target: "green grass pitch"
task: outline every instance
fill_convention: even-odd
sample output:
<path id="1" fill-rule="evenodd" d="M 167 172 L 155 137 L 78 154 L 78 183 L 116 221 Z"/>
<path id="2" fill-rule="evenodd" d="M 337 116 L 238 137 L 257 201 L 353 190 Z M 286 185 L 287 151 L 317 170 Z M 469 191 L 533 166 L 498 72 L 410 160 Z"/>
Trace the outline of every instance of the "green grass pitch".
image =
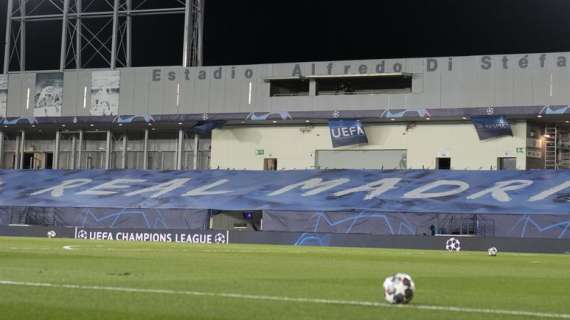
<path id="1" fill-rule="evenodd" d="M 489 257 L 486 252 L 459 252 L 349 248 L 254 245 L 196 245 L 73 240 L 64 239 L 0 238 L 0 319 L 233 319 L 485 319 L 570 319 L 570 255 L 524 254 L 499 253 L 498 257 Z M 416 284 L 416 294 L 410 306 L 396 307 L 384 304 L 381 285 L 384 278 L 396 272 L 410 273 Z"/>

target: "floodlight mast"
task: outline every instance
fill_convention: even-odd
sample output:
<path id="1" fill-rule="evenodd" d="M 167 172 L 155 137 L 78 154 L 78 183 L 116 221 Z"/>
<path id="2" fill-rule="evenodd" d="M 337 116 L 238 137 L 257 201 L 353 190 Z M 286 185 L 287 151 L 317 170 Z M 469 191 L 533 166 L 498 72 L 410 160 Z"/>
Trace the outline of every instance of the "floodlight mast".
<path id="1" fill-rule="evenodd" d="M 91 8 L 95 0 L 38 0 L 33 3 L 29 0 L 7 0 L 5 44 L 3 73 L 7 74 L 11 70 L 11 66 L 17 65 L 20 71 L 26 71 L 26 23 L 43 23 L 47 21 L 60 21 L 62 25 L 59 62 L 59 71 L 74 67 L 78 69 L 88 66 L 90 62 L 97 58 L 104 62 L 104 66 L 113 69 L 119 67 L 131 67 L 133 58 L 132 45 L 132 34 L 133 30 L 132 17 L 149 15 L 160 16 L 174 14 L 184 14 L 183 60 L 181 65 L 185 67 L 203 65 L 203 48 L 204 0 L 173 0 L 173 6 L 166 8 L 141 8 L 148 0 L 117 0 L 97 2 L 107 7 L 96 10 Z M 98 19 L 106 24 L 100 30 L 93 30 L 84 22 L 88 19 Z M 154 32 L 172 32 L 166 28 L 156 28 Z M 111 32 L 102 32 L 104 28 L 109 25 L 113 26 Z"/>

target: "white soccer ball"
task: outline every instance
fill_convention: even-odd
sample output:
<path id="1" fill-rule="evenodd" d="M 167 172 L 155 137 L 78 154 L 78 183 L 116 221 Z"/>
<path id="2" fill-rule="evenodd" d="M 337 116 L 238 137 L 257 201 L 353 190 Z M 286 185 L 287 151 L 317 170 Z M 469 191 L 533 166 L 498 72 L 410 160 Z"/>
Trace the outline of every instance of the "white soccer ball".
<path id="1" fill-rule="evenodd" d="M 450 238 L 446 241 L 446 244 L 445 248 L 450 252 L 460 251 L 461 249 L 461 244 L 459 240 L 455 238 Z"/>
<path id="2" fill-rule="evenodd" d="M 491 256 L 496 256 L 498 252 L 498 249 L 496 247 L 492 247 L 488 249 L 488 255 Z"/>
<path id="3" fill-rule="evenodd" d="M 52 238 L 56 237 L 56 232 L 53 230 L 51 230 L 47 232 L 47 236 L 48 238 Z"/>
<path id="4" fill-rule="evenodd" d="M 391 276 L 390 276 L 385 279 L 383 284 L 384 292 L 384 297 L 387 302 L 391 304 L 405 304 L 410 303 L 412 299 L 415 291 L 415 285 L 410 275 L 403 273 L 397 273 Z"/>

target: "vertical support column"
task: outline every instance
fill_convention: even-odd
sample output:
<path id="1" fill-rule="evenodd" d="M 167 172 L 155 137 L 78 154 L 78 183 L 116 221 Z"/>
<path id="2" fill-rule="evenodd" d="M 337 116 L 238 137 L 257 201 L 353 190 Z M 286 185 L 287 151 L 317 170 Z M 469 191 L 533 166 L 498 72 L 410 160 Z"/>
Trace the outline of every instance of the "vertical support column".
<path id="1" fill-rule="evenodd" d="M 182 66 L 187 67 L 191 65 L 190 58 L 191 60 L 191 42 L 193 33 L 191 29 L 190 29 L 193 24 L 193 11 L 192 4 L 194 0 L 185 0 L 185 15 L 184 19 L 183 42 L 183 56 Z"/>
<path id="2" fill-rule="evenodd" d="M 81 57 L 82 49 L 82 22 L 81 18 L 82 6 L 82 0 L 75 0 L 76 6 L 76 11 L 77 15 L 75 23 L 76 30 L 76 46 L 75 61 L 76 69 L 80 69 L 82 65 Z"/>
<path id="3" fill-rule="evenodd" d="M 198 37 L 197 52 L 197 61 L 196 61 L 198 66 L 202 66 L 203 64 L 203 37 L 204 31 L 203 33 L 204 24 L 205 2 L 205 0 L 196 0 L 199 2 L 198 7 L 199 7 L 199 11 L 197 16 L 198 20 L 198 31 L 196 36 Z"/>
<path id="4" fill-rule="evenodd" d="M 67 55 L 66 56 L 67 42 L 67 38 L 68 18 L 69 4 L 69 0 L 64 0 L 63 10 L 62 23 L 61 45 L 60 50 L 60 65 L 59 69 L 60 71 L 64 71 L 66 65 L 66 61 Z"/>
<path id="5" fill-rule="evenodd" d="M 132 5 L 132 0 L 126 0 L 127 7 L 126 24 L 126 61 L 127 67 L 131 67 L 132 65 L 132 19 L 131 15 Z"/>
<path id="6" fill-rule="evenodd" d="M 8 1 L 6 19 L 6 31 L 5 35 L 4 54 L 4 68 L 3 73 L 6 74 L 9 72 L 10 59 L 11 43 L 11 34 L 12 18 L 13 4 L 13 0 L 6 0 Z"/>
<path id="7" fill-rule="evenodd" d="M 198 169 L 199 149 L 199 136 L 200 135 L 196 134 L 194 136 L 194 143 L 193 164 L 193 170 L 197 170 Z"/>
<path id="8" fill-rule="evenodd" d="M 122 169 L 126 169 L 127 167 L 126 162 L 127 164 L 127 155 L 128 139 L 126 133 L 123 135 L 122 146 L 122 158 L 121 167 Z"/>
<path id="9" fill-rule="evenodd" d="M 20 13 L 21 17 L 20 34 L 20 71 L 25 71 L 26 53 L 26 23 L 25 19 L 26 11 L 26 0 L 20 0 Z"/>
<path id="10" fill-rule="evenodd" d="M 25 131 L 22 130 L 21 132 L 21 136 L 20 143 L 21 144 L 20 149 L 20 150 L 19 169 L 23 169 L 24 161 L 25 142 Z"/>
<path id="11" fill-rule="evenodd" d="M 112 31 L 111 57 L 110 62 L 111 60 L 111 64 L 110 68 L 115 70 L 116 66 L 117 46 L 118 32 L 118 18 L 119 0 L 114 0 L 113 12 Z"/>
<path id="12" fill-rule="evenodd" d="M 314 79 L 310 79 L 309 82 L 309 96 L 316 96 L 316 80 Z"/>
<path id="13" fill-rule="evenodd" d="M 108 130 L 106 132 L 106 148 L 104 169 L 106 169 L 106 170 L 110 169 L 111 151 L 111 132 L 112 131 Z"/>
<path id="14" fill-rule="evenodd" d="M 75 170 L 76 168 L 76 147 L 77 139 L 75 135 L 76 134 L 72 134 L 71 147 L 70 167 L 70 169 Z"/>
<path id="15" fill-rule="evenodd" d="M 148 168 L 148 148 L 149 132 L 148 128 L 145 128 L 144 138 L 143 153 L 143 170 L 147 170 Z"/>
<path id="16" fill-rule="evenodd" d="M 80 129 L 79 134 L 78 148 L 77 157 L 77 169 L 81 169 L 82 167 L 82 154 L 84 139 L 84 131 Z"/>
<path id="17" fill-rule="evenodd" d="M 59 169 L 59 159 L 60 141 L 60 131 L 56 131 L 55 143 L 55 147 L 53 159 L 53 169 Z"/>
<path id="18" fill-rule="evenodd" d="M 4 134 L 1 130 L 0 133 L 0 168 L 3 168 L 3 164 L 4 148 Z"/>
<path id="19" fill-rule="evenodd" d="M 176 166 L 176 170 L 182 170 L 182 161 L 183 143 L 184 133 L 183 129 L 179 129 L 178 134 L 177 153 Z"/>
<path id="20" fill-rule="evenodd" d="M 16 138 L 16 149 L 14 159 L 14 163 L 13 168 L 15 169 L 19 169 L 20 157 L 20 135 L 17 135 Z"/>

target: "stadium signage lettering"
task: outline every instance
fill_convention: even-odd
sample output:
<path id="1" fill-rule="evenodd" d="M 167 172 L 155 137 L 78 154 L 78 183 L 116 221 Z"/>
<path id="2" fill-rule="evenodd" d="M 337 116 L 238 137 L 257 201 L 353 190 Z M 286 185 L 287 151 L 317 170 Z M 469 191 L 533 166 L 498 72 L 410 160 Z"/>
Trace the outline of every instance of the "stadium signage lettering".
<path id="1" fill-rule="evenodd" d="M 302 77 L 308 75 L 317 75 L 324 74 L 328 75 L 343 74 L 389 73 L 412 72 L 412 70 L 406 70 L 404 61 L 387 63 L 384 59 L 372 65 L 364 64 L 345 64 L 330 62 L 322 64 L 320 63 L 310 63 L 308 68 L 303 68 L 303 64 L 295 64 L 292 69 L 291 76 Z M 567 57 L 562 55 L 554 56 L 545 54 L 541 54 L 532 58 L 528 55 L 520 56 L 510 56 L 506 55 L 501 57 L 491 56 L 481 56 L 479 59 L 479 66 L 481 70 L 501 69 L 508 70 L 517 68 L 523 70 L 529 68 L 533 62 L 540 68 L 544 68 L 553 65 L 559 68 L 567 67 Z M 433 72 L 442 70 L 451 71 L 455 70 L 455 61 L 453 57 L 445 58 L 428 58 L 424 60 L 425 72 Z"/>
<path id="2" fill-rule="evenodd" d="M 357 136 L 364 135 L 365 135 L 364 131 L 363 130 L 360 126 L 350 126 L 352 127 L 332 128 L 331 131 L 332 136 L 336 138 Z"/>
<path id="3" fill-rule="evenodd" d="M 450 72 L 455 71 L 457 62 L 462 57 L 444 57 L 440 58 L 410 59 L 403 60 L 378 60 L 368 63 L 363 63 L 358 61 L 345 63 L 341 62 L 300 63 L 292 64 L 289 72 L 289 76 L 300 77 L 311 75 L 369 74 L 374 73 L 383 73 L 418 72 L 412 69 L 412 64 L 408 61 L 421 61 L 424 72 L 446 71 Z M 541 69 L 548 68 L 564 68 L 568 66 L 568 59 L 566 55 L 554 53 L 550 54 L 542 53 L 543 54 L 508 55 L 496 56 L 486 55 L 477 57 L 475 61 L 479 69 L 486 71 L 498 69 L 507 70 L 526 70 L 534 66 Z M 215 67 L 194 69 L 190 68 L 176 69 L 163 69 L 157 68 L 151 70 L 151 77 L 152 81 L 206 80 L 218 80 L 253 79 L 255 74 L 253 68 L 232 66 L 224 67 Z M 461 64 L 472 63 L 466 61 Z"/>
<path id="4" fill-rule="evenodd" d="M 79 229 L 75 233 L 75 239 L 94 240 L 132 241 L 155 242 L 190 243 L 191 244 L 227 244 L 229 240 L 229 232 L 207 233 L 168 232 L 142 232 L 120 231 L 104 231 Z"/>
<path id="5" fill-rule="evenodd" d="M 114 179 L 104 183 L 96 185 L 85 190 L 73 193 L 79 196 L 110 196 L 115 195 L 127 197 L 144 194 L 150 199 L 161 197 L 166 194 L 183 187 L 192 178 L 180 178 L 146 187 L 141 189 L 120 194 L 119 190 L 131 189 L 133 184 L 145 182 L 145 179 Z M 402 195 L 402 199 L 429 199 L 456 196 L 469 190 L 470 186 L 467 182 L 459 180 L 436 180 L 410 190 Z M 301 197 L 313 196 L 343 185 L 350 182 L 350 178 L 341 178 L 326 181 L 320 178 L 314 178 L 287 185 L 275 190 L 266 192 L 267 197 L 277 196 L 298 189 L 302 191 Z M 535 181 L 522 179 L 515 179 L 496 182 L 492 185 L 465 196 L 466 200 L 473 200 L 488 196 L 499 202 L 508 202 L 512 200 L 509 193 L 532 186 Z M 328 199 L 338 198 L 357 193 L 364 193 L 363 200 L 368 200 L 376 198 L 393 189 L 403 188 L 400 184 L 402 178 L 384 178 L 369 183 L 337 191 L 328 195 Z M 53 198 L 62 197 L 65 193 L 93 182 L 90 178 L 65 180 L 59 184 L 31 193 L 30 196 L 49 194 Z M 213 182 L 196 187 L 181 194 L 182 197 L 191 197 L 229 194 L 235 191 L 218 188 L 230 181 L 226 179 L 221 179 Z M 530 196 L 527 201 L 531 202 L 543 200 L 560 192 L 570 188 L 570 180 L 557 185 Z"/>
<path id="6" fill-rule="evenodd" d="M 195 73 L 188 68 L 182 69 L 181 75 L 179 71 L 173 70 L 168 71 L 160 69 L 152 69 L 152 81 L 160 81 L 164 79 L 171 81 L 184 80 L 188 81 L 194 79 L 203 80 L 212 79 L 216 80 L 225 79 L 234 79 L 239 78 L 252 79 L 254 75 L 253 69 L 247 68 L 238 70 L 234 65 L 227 70 L 223 67 L 218 67 L 211 70 L 199 70 Z"/>

